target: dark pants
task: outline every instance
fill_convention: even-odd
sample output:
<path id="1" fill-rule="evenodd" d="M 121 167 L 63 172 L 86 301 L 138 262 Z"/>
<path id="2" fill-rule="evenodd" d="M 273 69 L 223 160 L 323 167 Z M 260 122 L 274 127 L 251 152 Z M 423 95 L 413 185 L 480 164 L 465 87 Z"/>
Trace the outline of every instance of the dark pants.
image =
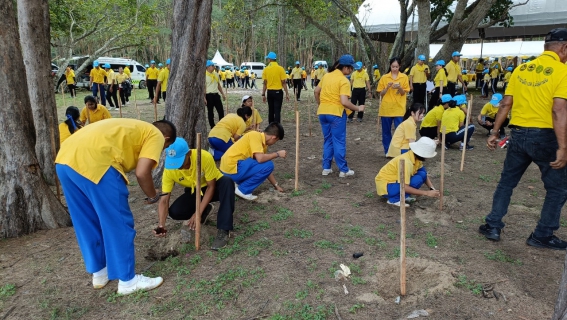
<path id="1" fill-rule="evenodd" d="M 119 94 L 121 101 L 123 107 L 127 101 L 128 103 L 128 98 L 124 89 L 119 89 Z"/>
<path id="2" fill-rule="evenodd" d="M 233 230 L 233 215 L 235 204 L 235 188 L 234 183 L 228 176 L 224 176 L 216 181 L 215 190 L 211 202 L 219 201 L 220 204 L 217 219 L 217 229 L 226 230 Z M 196 194 L 191 192 L 191 188 L 185 188 L 185 193 L 178 197 L 170 207 L 169 210 L 169 216 L 175 220 L 187 220 L 191 218 L 195 212 L 196 208 Z M 207 187 L 201 188 L 202 194 L 205 194 Z"/>
<path id="3" fill-rule="evenodd" d="M 498 91 L 495 90 L 497 90 L 498 78 L 496 77 L 497 78 L 492 78 L 491 81 L 492 88 L 490 89 L 492 89 L 492 93 L 494 94 Z"/>
<path id="4" fill-rule="evenodd" d="M 307 90 L 308 90 L 306 82 L 306 79 L 304 78 L 302 78 L 302 84 L 304 89 Z"/>
<path id="5" fill-rule="evenodd" d="M 157 85 L 157 79 L 153 80 L 147 80 L 147 82 L 146 83 L 150 99 L 153 100 L 154 98 L 155 89 Z"/>
<path id="6" fill-rule="evenodd" d="M 439 105 L 440 101 L 440 96 L 441 88 L 436 86 L 431 95 L 431 97 L 429 103 L 428 109 L 427 111 L 431 110 L 435 107 Z M 447 93 L 446 88 L 443 88 L 443 93 Z"/>
<path id="7" fill-rule="evenodd" d="M 446 134 L 445 140 L 446 146 L 450 146 L 452 144 L 456 142 L 464 142 L 465 128 L 465 126 L 463 126 L 456 132 L 451 132 Z M 473 124 L 469 124 L 466 144 L 468 145 L 473 133 L 474 133 L 475 127 Z"/>
<path id="8" fill-rule="evenodd" d="M 452 82 L 448 81 L 447 86 L 447 93 L 454 97 L 456 94 L 456 82 Z"/>
<path id="9" fill-rule="evenodd" d="M 281 123 L 281 112 L 283 100 L 283 90 L 267 90 L 267 101 L 269 109 L 268 112 L 268 119 L 269 123 L 276 122 Z"/>
<path id="10" fill-rule="evenodd" d="M 114 84 L 116 85 L 108 85 L 107 92 L 106 94 L 108 98 L 108 100 L 110 107 L 117 107 L 118 109 L 118 99 L 117 97 L 118 85 Z M 111 90 L 112 87 L 112 92 Z"/>
<path id="11" fill-rule="evenodd" d="M 210 94 L 206 94 L 207 108 L 208 112 L 208 119 L 210 127 L 213 128 L 215 124 L 214 121 L 214 113 L 213 108 L 215 108 L 218 114 L 219 120 L 223 118 L 224 116 L 224 110 L 221 98 L 219 94 L 217 93 L 208 93 Z"/>
<path id="12" fill-rule="evenodd" d="M 418 103 L 425 104 L 426 94 L 426 83 L 414 83 L 413 86 L 413 99 L 414 103 Z"/>
<path id="13" fill-rule="evenodd" d="M 483 76 L 482 72 L 480 73 L 476 73 L 476 79 L 475 86 L 477 89 L 482 87 L 482 76 Z"/>
<path id="14" fill-rule="evenodd" d="M 311 79 L 311 87 L 313 90 L 314 86 L 315 79 Z"/>
<path id="15" fill-rule="evenodd" d="M 167 96 L 166 91 L 162 91 L 161 94 L 165 103 L 166 100 L 166 94 Z"/>
<path id="16" fill-rule="evenodd" d="M 436 127 L 423 127 L 419 130 L 420 136 L 424 137 L 428 137 L 432 139 L 434 139 L 438 137 L 438 131 L 437 133 L 438 128 Z"/>
<path id="17" fill-rule="evenodd" d="M 227 79 L 227 87 L 230 87 L 235 88 L 234 79 L 234 78 L 232 79 Z"/>
<path id="18" fill-rule="evenodd" d="M 67 86 L 71 95 L 71 97 L 75 97 L 76 95 L 76 89 L 77 87 L 73 84 L 68 84 Z"/>
<path id="19" fill-rule="evenodd" d="M 490 132 L 490 130 L 492 130 L 494 126 L 494 122 L 495 120 L 494 118 L 486 117 L 485 120 L 488 121 L 489 121 L 493 124 L 489 126 L 484 124 L 479 124 Z M 508 126 L 509 122 L 509 120 L 510 119 L 506 118 L 503 123 L 500 129 L 499 130 L 500 135 L 505 135 L 505 127 Z"/>
<path id="20" fill-rule="evenodd" d="M 303 86 L 302 81 L 301 79 L 293 79 L 293 83 L 294 89 L 296 95 L 296 99 L 299 101 L 300 100 L 300 96 L 301 92 Z"/>
<path id="21" fill-rule="evenodd" d="M 486 81 L 482 80 L 481 83 L 482 83 L 481 90 L 481 95 L 485 97 L 489 96 L 488 95 L 488 91 L 489 81 Z"/>
<path id="22" fill-rule="evenodd" d="M 352 104 L 360 106 L 365 105 L 366 92 L 366 88 L 354 88 L 352 91 L 351 98 L 351 102 Z M 364 111 L 363 113 L 363 111 L 359 111 L 357 115 L 358 120 L 363 118 Z M 349 120 L 354 118 L 354 113 L 356 112 L 351 112 L 352 113 L 348 116 Z"/>
<path id="23" fill-rule="evenodd" d="M 245 79 L 245 88 L 250 88 L 248 87 L 252 88 L 250 84 L 250 80 L 249 82 L 250 77 L 248 76 L 246 76 Z"/>
<path id="24" fill-rule="evenodd" d="M 556 161 L 556 153 L 558 145 L 554 129 L 532 129 L 511 127 L 511 134 L 500 180 L 493 196 L 492 210 L 486 217 L 486 223 L 492 227 L 504 228 L 505 224 L 501 221 L 507 212 L 513 190 L 517 185 L 526 170 L 532 162 L 539 167 L 543 184 L 546 190 L 546 194 L 539 220 L 534 232 L 534 237 L 544 237 L 551 236 L 559 227 L 561 211 L 567 199 L 567 167 L 560 169 L 551 169 L 550 162 Z"/>
<path id="25" fill-rule="evenodd" d="M 103 105 L 104 106 L 106 106 L 106 97 L 105 93 L 104 84 L 94 83 L 93 84 L 91 89 L 94 97 L 97 97 L 98 94 L 100 94 L 100 99 L 99 103 Z"/>

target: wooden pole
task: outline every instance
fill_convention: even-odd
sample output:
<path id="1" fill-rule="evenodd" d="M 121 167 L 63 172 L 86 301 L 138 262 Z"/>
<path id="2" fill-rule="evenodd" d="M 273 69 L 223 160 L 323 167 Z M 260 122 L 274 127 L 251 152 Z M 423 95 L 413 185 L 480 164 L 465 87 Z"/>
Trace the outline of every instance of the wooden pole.
<path id="1" fill-rule="evenodd" d="M 441 159 L 440 180 L 440 193 L 439 208 L 442 212 L 443 208 L 444 184 L 444 172 L 445 152 L 446 130 L 446 126 L 443 126 L 441 132 L 442 136 L 441 151 Z"/>
<path id="2" fill-rule="evenodd" d="M 229 110 L 228 97 L 228 84 L 226 88 L 225 98 L 226 110 L 226 114 L 229 114 Z"/>
<path id="3" fill-rule="evenodd" d="M 60 86 L 61 88 L 61 92 L 63 100 L 64 107 L 67 107 L 66 102 L 64 90 L 63 85 L 63 84 L 62 82 Z"/>
<path id="4" fill-rule="evenodd" d="M 400 194 L 400 224 L 401 228 L 400 235 L 400 295 L 405 297 L 406 293 L 406 218 L 405 195 L 405 160 L 400 158 L 399 165 L 399 172 Z"/>
<path id="5" fill-rule="evenodd" d="M 311 105 L 311 101 L 308 101 L 308 113 L 309 129 L 309 135 L 311 138 L 312 134 L 312 127 L 311 112 L 312 114 Z"/>
<path id="6" fill-rule="evenodd" d="M 466 152 L 468 132 L 469 120 L 472 107 L 472 96 L 471 94 L 471 98 L 468 103 L 467 108 L 467 112 L 465 122 L 464 141 L 463 140 L 464 145 L 463 145 L 461 161 L 460 171 L 462 172 L 464 169 L 465 152 Z"/>
<path id="7" fill-rule="evenodd" d="M 153 103 L 154 105 L 154 111 L 155 121 L 157 121 L 157 102 L 156 104 L 155 99 Z M 156 98 L 157 100 L 157 95 Z"/>
<path id="8" fill-rule="evenodd" d="M 53 155 L 54 163 L 56 158 L 57 152 L 55 144 L 55 135 L 54 130 L 56 130 L 52 128 L 51 131 L 51 146 L 53 151 Z M 57 174 L 55 173 L 54 177 L 56 188 L 57 196 L 60 203 L 61 201 L 61 191 L 59 182 Z"/>
<path id="9" fill-rule="evenodd" d="M 122 107 L 121 102 L 120 91 L 121 91 L 119 87 L 119 84 L 117 87 L 118 92 L 117 93 L 118 97 L 117 101 L 118 99 L 118 105 L 120 117 L 121 118 L 123 117 L 122 112 L 121 105 Z"/>
<path id="10" fill-rule="evenodd" d="M 251 123 L 253 127 L 253 131 L 256 131 L 256 121 L 255 114 L 254 99 L 252 99 L 252 106 L 251 108 L 252 110 Z"/>
<path id="11" fill-rule="evenodd" d="M 300 140 L 299 136 L 300 132 L 299 124 L 299 112 L 297 104 L 297 98 L 295 95 L 294 100 L 295 113 L 296 127 L 296 148 L 295 169 L 295 191 L 298 191 L 299 171 L 299 140 Z"/>
<path id="12" fill-rule="evenodd" d="M 376 121 L 377 128 L 377 132 L 380 132 L 380 121 L 379 110 L 381 106 L 381 102 L 382 98 L 379 94 L 379 102 L 377 112 L 377 123 Z"/>
<path id="13" fill-rule="evenodd" d="M 140 110 L 137 104 L 137 100 L 136 95 L 134 91 L 134 84 L 132 87 L 132 94 L 134 97 L 135 108 L 136 108 L 138 116 L 138 120 L 140 120 Z"/>
<path id="14" fill-rule="evenodd" d="M 197 133 L 196 143 L 196 147 L 195 151 L 197 152 L 196 157 L 196 183 L 195 190 L 196 196 L 195 223 L 196 227 L 195 234 L 195 244 L 196 250 L 200 250 L 200 244 L 201 222 L 201 182 L 201 133 Z"/>

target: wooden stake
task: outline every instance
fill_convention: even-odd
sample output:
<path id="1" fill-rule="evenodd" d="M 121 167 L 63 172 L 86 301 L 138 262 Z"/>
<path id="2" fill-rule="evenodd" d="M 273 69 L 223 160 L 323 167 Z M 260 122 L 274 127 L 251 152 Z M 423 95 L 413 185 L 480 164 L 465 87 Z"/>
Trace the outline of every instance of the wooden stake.
<path id="1" fill-rule="evenodd" d="M 467 111 L 465 123 L 464 139 L 463 144 L 464 142 L 462 153 L 460 171 L 462 172 L 464 169 L 465 151 L 466 153 L 467 142 L 468 132 L 469 120 L 472 107 L 472 97 L 471 95 L 471 100 L 469 100 L 467 108 Z"/>
<path id="2" fill-rule="evenodd" d="M 140 110 L 137 104 L 136 94 L 134 92 L 134 84 L 132 87 L 132 93 L 134 97 L 135 108 L 136 108 L 138 116 L 138 120 L 140 120 Z"/>
<path id="3" fill-rule="evenodd" d="M 381 106 L 381 102 L 382 98 L 379 94 L 379 100 L 377 112 L 377 123 L 376 121 L 377 129 L 378 134 L 380 131 L 380 121 L 379 110 Z"/>
<path id="4" fill-rule="evenodd" d="M 53 155 L 54 163 L 56 158 L 57 152 L 55 145 L 55 137 L 54 129 L 52 129 L 51 132 L 51 146 L 53 151 Z M 61 201 L 61 190 L 57 174 L 55 172 L 54 178 L 56 187 L 57 197 L 60 203 Z"/>
<path id="5" fill-rule="evenodd" d="M 299 125 L 299 112 L 297 104 L 297 98 L 295 95 L 294 102 L 295 111 L 296 129 L 296 149 L 295 170 L 295 191 L 298 191 L 299 169 L 299 136 L 300 132 Z"/>
<path id="6" fill-rule="evenodd" d="M 444 210 L 443 209 L 443 205 L 444 185 L 444 172 L 445 152 L 446 131 L 446 126 L 443 126 L 441 132 L 442 136 L 441 151 L 441 160 L 440 181 L 440 194 L 439 207 L 440 211 Z"/>
<path id="7" fill-rule="evenodd" d="M 309 137 L 313 136 L 312 135 L 312 127 L 311 112 L 312 114 L 311 105 L 311 101 L 308 101 L 308 113 L 309 129 Z"/>
<path id="8" fill-rule="evenodd" d="M 226 88 L 225 98 L 226 110 L 226 114 L 229 114 L 229 110 L 228 97 L 228 84 Z"/>
<path id="9" fill-rule="evenodd" d="M 118 105 L 120 117 L 121 118 L 123 117 L 122 112 L 121 105 L 122 107 L 121 102 L 120 91 L 119 84 L 117 88 L 118 92 L 117 93 L 118 97 L 117 102 L 118 100 Z"/>
<path id="10" fill-rule="evenodd" d="M 195 223 L 196 227 L 195 234 L 195 244 L 196 250 L 200 250 L 200 244 L 201 222 L 201 214 L 200 210 L 201 206 L 201 133 L 197 133 L 196 142 L 196 153 L 197 151 L 196 158 L 196 183 L 195 190 L 196 196 Z"/>
<path id="11" fill-rule="evenodd" d="M 251 108 L 252 110 L 251 123 L 253 127 L 253 131 L 256 131 L 256 124 L 254 103 L 254 98 L 252 101 L 252 106 Z"/>
<path id="12" fill-rule="evenodd" d="M 62 82 L 60 86 L 61 88 L 61 92 L 62 94 L 64 107 L 67 107 L 66 102 L 64 90 L 63 85 L 63 84 Z"/>
<path id="13" fill-rule="evenodd" d="M 157 121 L 157 104 L 154 99 L 154 109 L 155 121 Z"/>
<path id="14" fill-rule="evenodd" d="M 401 228 L 400 235 L 400 295 L 405 297 L 406 293 L 406 228 L 406 218 L 405 195 L 405 160 L 400 158 L 399 165 L 399 172 L 400 194 L 400 224 Z"/>

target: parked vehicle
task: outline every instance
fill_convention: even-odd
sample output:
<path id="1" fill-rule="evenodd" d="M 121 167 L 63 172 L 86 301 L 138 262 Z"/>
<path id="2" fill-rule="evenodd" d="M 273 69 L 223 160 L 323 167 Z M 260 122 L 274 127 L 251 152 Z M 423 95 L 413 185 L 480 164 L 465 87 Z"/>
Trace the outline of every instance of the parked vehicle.
<path id="1" fill-rule="evenodd" d="M 102 65 L 108 63 L 115 72 L 118 72 L 119 67 L 126 68 L 124 67 L 128 66 L 131 72 L 132 84 L 137 85 L 141 90 L 146 88 L 145 74 L 146 68 L 138 62 L 131 59 L 119 58 L 105 57 L 101 57 L 96 60 Z M 89 73 L 92 67 L 92 65 L 89 69 Z"/>
<path id="2" fill-rule="evenodd" d="M 322 60 L 318 61 L 316 61 L 313 63 L 313 67 L 318 66 L 320 64 L 326 69 L 328 69 L 328 66 L 326 61 Z"/>
<path id="3" fill-rule="evenodd" d="M 256 74 L 256 78 L 260 79 L 262 78 L 263 70 L 264 70 L 266 66 L 264 63 L 260 62 L 245 62 L 241 64 L 241 68 L 245 66 L 249 70 L 250 70 Z"/>

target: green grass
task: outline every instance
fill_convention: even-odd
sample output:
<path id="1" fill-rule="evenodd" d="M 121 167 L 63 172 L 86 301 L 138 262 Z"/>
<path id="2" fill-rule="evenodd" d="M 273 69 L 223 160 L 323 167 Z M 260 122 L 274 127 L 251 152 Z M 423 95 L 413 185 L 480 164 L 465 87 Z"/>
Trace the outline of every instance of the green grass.
<path id="1" fill-rule="evenodd" d="M 366 198 L 373 198 L 374 196 L 374 191 L 369 191 L 371 192 L 367 192 L 365 195 Z"/>
<path id="2" fill-rule="evenodd" d="M 295 197 L 300 196 L 304 194 L 304 191 L 299 190 L 295 190 L 293 191 L 292 191 L 290 195 L 291 197 Z"/>
<path id="3" fill-rule="evenodd" d="M 392 250 L 392 251 L 387 254 L 386 253 L 386 258 L 391 260 L 396 259 L 400 257 L 400 249 L 401 248 L 397 247 Z M 406 257 L 418 257 L 419 255 L 417 252 L 413 251 L 414 250 L 410 248 L 406 248 Z"/>
<path id="4" fill-rule="evenodd" d="M 14 284 L 12 284 L 8 283 L 0 287 L 0 299 L 9 298 L 7 297 L 13 296 L 16 292 L 16 288 Z"/>
<path id="5" fill-rule="evenodd" d="M 331 184 L 327 182 L 323 182 L 321 186 L 322 189 L 326 190 L 330 189 L 332 185 Z"/>
<path id="6" fill-rule="evenodd" d="M 437 247 L 438 243 L 438 239 L 430 232 L 429 231 L 426 235 L 426 243 L 430 248 L 434 248 Z"/>
<path id="7" fill-rule="evenodd" d="M 309 238 L 313 236 L 313 232 L 312 232 L 308 230 L 296 229 L 291 230 L 293 231 L 286 231 L 285 233 L 285 237 L 287 238 L 291 238 L 292 236 L 298 238 L 303 238 L 301 239 Z"/>
<path id="8" fill-rule="evenodd" d="M 356 314 L 358 310 L 359 310 L 364 308 L 364 304 L 358 303 L 356 304 L 354 304 L 350 309 L 349 307 L 349 312 L 353 314 Z"/>
<path id="9" fill-rule="evenodd" d="M 479 175 L 479 179 L 485 182 L 491 182 L 492 180 L 491 176 L 485 175 Z"/>
<path id="10" fill-rule="evenodd" d="M 286 208 L 282 207 L 278 207 L 276 210 L 276 214 L 272 216 L 272 220 L 277 221 L 283 221 L 293 216 L 293 212 L 290 210 Z"/>
<path id="11" fill-rule="evenodd" d="M 470 290 L 473 294 L 478 295 L 482 294 L 483 289 L 482 285 L 477 283 L 473 280 L 468 280 L 466 276 L 464 275 L 459 275 L 458 278 L 457 282 L 454 283 L 454 286 L 460 288 L 464 288 Z"/>
<path id="12" fill-rule="evenodd" d="M 332 242 L 328 240 L 319 240 L 314 243 L 315 246 L 322 249 L 329 249 L 334 250 L 336 254 L 341 256 L 344 255 L 343 247 L 340 245 L 336 243 Z"/>
<path id="13" fill-rule="evenodd" d="M 364 237 L 365 233 L 361 226 L 352 226 L 354 227 L 349 227 L 347 230 L 346 235 L 350 237 L 360 238 Z"/>
<path id="14" fill-rule="evenodd" d="M 485 252 L 484 255 L 488 260 L 510 263 L 517 265 L 521 265 L 523 264 L 519 259 L 515 259 L 507 255 L 501 250 L 497 250 L 493 253 L 489 252 Z"/>
<path id="15" fill-rule="evenodd" d="M 285 301 L 283 305 L 284 307 L 278 313 L 267 318 L 269 320 L 295 320 L 299 319 L 304 320 L 316 320 L 329 319 L 330 316 L 334 314 L 334 309 L 332 305 L 325 305 L 313 306 L 309 304 L 300 302 L 295 302 Z"/>
<path id="16" fill-rule="evenodd" d="M 367 238 L 365 238 L 365 242 L 367 245 L 376 247 L 382 249 L 386 247 L 387 246 L 385 242 L 383 240 L 375 238 L 369 237 Z"/>

